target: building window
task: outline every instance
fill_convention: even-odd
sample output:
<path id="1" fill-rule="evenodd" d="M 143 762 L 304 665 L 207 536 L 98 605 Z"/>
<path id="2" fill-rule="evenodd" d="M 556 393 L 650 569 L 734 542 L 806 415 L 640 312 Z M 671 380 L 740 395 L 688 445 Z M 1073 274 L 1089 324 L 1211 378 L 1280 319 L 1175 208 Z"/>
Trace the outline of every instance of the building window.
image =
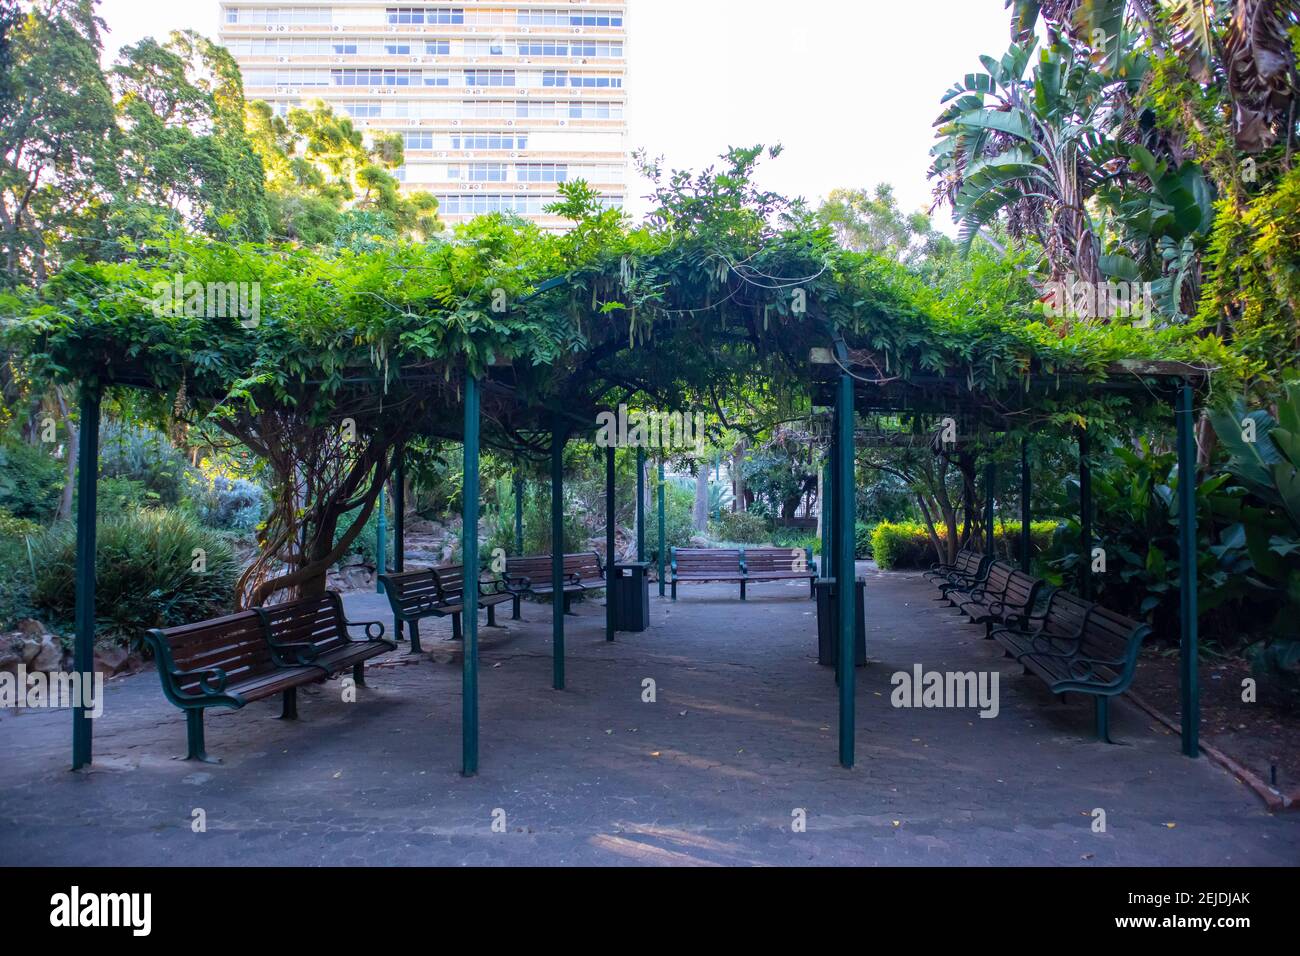
<path id="1" fill-rule="evenodd" d="M 567 181 L 567 166 L 563 164 L 522 164 L 516 167 L 517 182 L 557 183 Z"/>
<path id="2" fill-rule="evenodd" d="M 465 20 L 464 9 L 417 8 L 413 7 L 401 7 L 386 9 L 386 19 L 389 24 L 463 24 Z"/>
<path id="3" fill-rule="evenodd" d="M 389 55 L 409 55 L 411 51 L 411 47 L 409 43 L 389 43 L 385 45 L 385 52 Z"/>
<path id="4" fill-rule="evenodd" d="M 464 70 L 464 82 L 467 87 L 512 87 L 516 85 L 516 76 L 514 71 L 492 70 Z"/>
<path id="5" fill-rule="evenodd" d="M 446 40 L 439 40 L 435 41 L 425 41 L 425 55 L 441 55 L 445 56 L 450 54 L 450 41 Z"/>

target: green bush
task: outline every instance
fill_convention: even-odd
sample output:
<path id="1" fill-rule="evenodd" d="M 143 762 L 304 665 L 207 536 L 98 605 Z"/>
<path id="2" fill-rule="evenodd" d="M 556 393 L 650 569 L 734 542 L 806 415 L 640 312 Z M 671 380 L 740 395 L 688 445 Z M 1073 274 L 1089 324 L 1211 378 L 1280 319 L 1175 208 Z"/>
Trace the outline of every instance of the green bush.
<path id="1" fill-rule="evenodd" d="M 230 548 L 222 538 L 179 511 L 162 509 L 140 511 L 101 520 L 97 530 L 96 599 L 100 632 L 134 648 L 139 647 L 145 630 L 154 627 L 168 627 L 218 616 L 230 610 L 238 568 Z M 51 528 L 34 545 L 36 576 L 31 601 L 53 623 L 70 624 L 75 607 L 75 526 L 69 522 Z M 196 548 L 206 552 L 206 569 L 201 573 L 193 569 Z"/>
<path id="2" fill-rule="evenodd" d="M 30 550 L 30 540 L 41 533 L 41 527 L 34 522 L 14 517 L 0 508 L 0 629 L 4 629 L 21 619 L 32 616 L 31 596 L 32 584 L 32 554 Z"/>
<path id="3" fill-rule="evenodd" d="M 872 546 L 872 537 L 875 526 L 858 522 L 855 526 L 855 559 L 864 560 L 871 558 L 873 553 Z"/>
<path id="4" fill-rule="evenodd" d="M 760 515 L 749 512 L 728 512 L 723 513 L 718 521 L 714 522 L 715 536 L 720 540 L 752 544 L 766 544 L 772 542 L 772 531 L 768 522 Z"/>
<path id="5" fill-rule="evenodd" d="M 880 522 L 872 531 L 871 546 L 875 562 L 882 570 L 902 570 L 927 568 L 935 563 L 936 555 L 925 526 L 919 523 L 909 522 L 896 523 Z M 1020 524 L 998 524 L 995 529 L 995 550 L 1002 555 L 1018 554 Z M 1033 551 L 1037 554 L 1045 553 L 1050 547 L 1058 523 L 1053 521 L 1032 522 L 1031 529 Z M 942 529 L 938 529 L 941 541 L 947 538 Z"/>
<path id="6" fill-rule="evenodd" d="M 16 517 L 41 522 L 52 521 L 57 509 L 65 481 L 66 473 L 65 464 L 51 455 L 52 445 L 34 446 L 18 440 L 0 442 L 0 508 Z"/>
<path id="7" fill-rule="evenodd" d="M 186 489 L 186 476 L 194 470 L 183 453 L 174 446 L 165 434 L 148 427 L 106 420 L 101 429 L 100 452 L 99 456 L 101 484 L 115 479 L 131 483 L 124 486 L 136 490 L 135 501 L 155 505 L 175 506 L 181 501 Z"/>

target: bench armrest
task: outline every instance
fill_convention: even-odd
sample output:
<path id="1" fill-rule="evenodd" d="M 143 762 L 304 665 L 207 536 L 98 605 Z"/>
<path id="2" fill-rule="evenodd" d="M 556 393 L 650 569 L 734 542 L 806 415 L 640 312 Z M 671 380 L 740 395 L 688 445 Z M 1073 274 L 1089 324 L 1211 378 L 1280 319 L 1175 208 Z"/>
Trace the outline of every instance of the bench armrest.
<path id="1" fill-rule="evenodd" d="M 364 627 L 367 642 L 379 641 L 383 639 L 385 632 L 385 626 L 383 622 L 377 621 L 352 621 L 344 619 L 347 627 Z M 373 628 L 377 628 L 376 632 L 372 633 Z"/>
<path id="2" fill-rule="evenodd" d="M 178 685 L 182 681 L 193 679 L 197 679 L 203 697 L 215 697 L 223 695 L 228 679 L 227 673 L 221 667 L 214 667 L 191 671 L 170 670 L 168 674 L 172 681 L 175 692 L 180 696 L 191 699 L 201 699 L 200 695 L 194 695 L 180 690 Z"/>

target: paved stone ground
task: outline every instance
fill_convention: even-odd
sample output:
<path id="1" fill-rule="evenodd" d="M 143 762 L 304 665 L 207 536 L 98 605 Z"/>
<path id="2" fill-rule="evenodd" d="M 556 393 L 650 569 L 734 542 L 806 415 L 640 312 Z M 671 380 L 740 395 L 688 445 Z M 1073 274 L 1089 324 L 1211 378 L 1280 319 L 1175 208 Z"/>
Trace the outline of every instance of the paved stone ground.
<path id="1" fill-rule="evenodd" d="M 184 718 L 162 698 L 154 672 L 110 682 L 105 714 L 96 723 L 95 772 L 68 773 L 69 713 L 0 714 L 0 864 L 148 865 L 369 864 L 753 864 L 1294 865 L 1300 862 L 1300 814 L 1271 816 L 1254 795 L 1209 762 L 1180 757 L 1177 741 L 1128 704 L 1114 707 L 1115 747 L 1091 741 L 1091 707 L 1082 699 L 1060 705 L 940 603 L 918 575 L 867 572 L 869 666 L 858 671 L 858 766 L 847 772 L 836 766 L 836 695 L 832 672 L 815 664 L 815 608 L 799 585 L 756 586 L 744 605 L 729 585 L 688 587 L 676 604 L 653 598 L 651 630 L 604 644 L 602 605 L 580 605 L 568 628 L 568 692 L 550 690 L 549 606 L 525 605 L 524 623 L 485 633 L 481 675 L 482 759 L 478 777 L 460 777 L 460 670 L 443 643 L 447 626 L 428 628 L 438 658 L 375 668 L 357 703 L 343 704 L 337 683 L 304 694 L 297 724 L 277 722 L 270 702 L 209 716 L 208 747 L 226 763 L 213 767 L 173 759 L 184 747 Z M 980 720 L 973 710 L 909 710 L 890 707 L 890 675 L 918 663 L 935 670 L 999 670 L 1002 713 Z M 382 598 L 349 597 L 354 618 L 382 615 Z M 643 678 L 657 681 L 658 703 L 641 702 Z M 1107 811 L 1107 833 L 1091 833 L 1093 808 Z M 806 810 L 807 833 L 791 832 L 794 808 Z M 207 832 L 195 834 L 190 821 L 196 808 L 206 812 Z M 495 809 L 505 810 L 506 833 L 491 830 Z"/>

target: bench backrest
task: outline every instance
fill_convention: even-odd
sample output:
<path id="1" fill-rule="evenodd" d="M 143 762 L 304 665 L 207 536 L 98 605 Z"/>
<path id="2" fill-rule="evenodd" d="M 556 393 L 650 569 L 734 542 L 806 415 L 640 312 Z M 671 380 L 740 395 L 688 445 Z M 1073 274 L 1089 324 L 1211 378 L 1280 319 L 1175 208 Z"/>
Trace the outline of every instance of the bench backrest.
<path id="1" fill-rule="evenodd" d="M 285 645 L 306 644 L 323 653 L 345 645 L 349 640 L 340 596 L 337 592 L 329 591 L 322 595 L 279 605 L 258 608 L 266 627 L 272 645 L 278 648 Z M 287 663 L 296 663 L 295 649 L 291 648 L 282 654 Z"/>
<path id="2" fill-rule="evenodd" d="M 1151 629 L 1148 625 L 1136 622 L 1101 606 L 1095 606 L 1087 619 L 1077 653 L 1091 661 L 1098 675 L 1116 682 L 1122 682 L 1128 679 L 1135 667 L 1138 648 Z"/>
<path id="3" fill-rule="evenodd" d="M 421 610 L 440 603 L 438 581 L 432 569 L 420 569 L 394 574 L 380 575 L 380 581 L 384 584 L 385 594 L 394 612 L 400 615 L 416 614 Z"/>
<path id="4" fill-rule="evenodd" d="M 599 555 L 595 552 L 583 552 L 581 553 L 565 555 L 564 567 L 566 574 L 576 574 L 582 583 L 603 580 L 604 574 L 604 565 Z"/>
<path id="5" fill-rule="evenodd" d="M 1005 562 L 995 561 L 990 567 L 982 589 L 986 599 L 1000 599 L 1005 593 L 1015 569 Z"/>
<path id="6" fill-rule="evenodd" d="M 183 672 L 201 672 L 217 667 L 224 671 L 230 685 L 275 670 L 277 666 L 271 647 L 266 640 L 263 621 L 256 610 L 246 611 L 212 620 L 149 632 L 149 638 L 160 664 L 160 670 Z M 177 689 L 186 694 L 201 694 L 198 676 L 174 681 Z M 164 682 L 166 687 L 171 678 L 167 677 Z"/>
<path id="7" fill-rule="evenodd" d="M 965 575 L 973 575 L 979 572 L 985 556 L 969 549 L 963 549 L 958 555 L 954 563 L 955 571 Z"/>
<path id="8" fill-rule="evenodd" d="M 810 550 L 799 548 L 744 548 L 741 555 L 745 572 L 754 573 L 787 572 L 793 574 L 806 574 L 813 576 L 811 556 Z"/>
<path id="9" fill-rule="evenodd" d="M 1002 605 L 1006 608 L 1019 608 L 1031 610 L 1039 590 L 1045 582 L 1017 569 L 1010 574 L 1001 599 Z"/>
<path id="10" fill-rule="evenodd" d="M 526 578 L 538 585 L 548 584 L 552 577 L 552 555 L 546 555 L 507 558 L 506 575 L 510 579 Z M 595 551 L 564 555 L 564 573 L 567 578 L 576 574 L 581 582 L 603 579 L 603 566 L 599 556 Z"/>
<path id="11" fill-rule="evenodd" d="M 1044 620 L 1044 629 L 1050 636 L 1074 639 L 1079 637 L 1084 623 L 1096 605 L 1077 596 L 1061 587 L 1053 591 L 1049 599 Z"/>
<path id="12" fill-rule="evenodd" d="M 740 549 L 699 549 L 671 548 L 672 570 L 676 573 L 716 573 L 739 576 L 742 569 Z"/>

